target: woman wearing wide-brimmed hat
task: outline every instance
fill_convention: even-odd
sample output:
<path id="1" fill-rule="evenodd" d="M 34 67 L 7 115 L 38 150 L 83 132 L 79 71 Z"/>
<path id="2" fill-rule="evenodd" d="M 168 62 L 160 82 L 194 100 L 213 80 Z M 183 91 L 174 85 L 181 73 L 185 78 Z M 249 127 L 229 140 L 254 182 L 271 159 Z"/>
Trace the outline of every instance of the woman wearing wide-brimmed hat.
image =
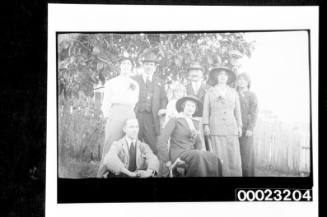
<path id="1" fill-rule="evenodd" d="M 242 176 L 241 161 L 239 142 L 238 138 L 242 133 L 242 124 L 240 106 L 239 98 L 237 92 L 232 88 L 229 85 L 234 82 L 236 78 L 234 72 L 223 66 L 219 65 L 214 67 L 210 70 L 208 82 L 212 87 L 207 91 L 204 102 L 203 118 L 204 130 L 205 135 L 209 135 L 211 140 L 213 152 L 222 160 L 223 168 L 223 176 Z"/>
<path id="2" fill-rule="evenodd" d="M 237 76 L 236 87 L 239 94 L 241 109 L 243 127 L 242 131 L 242 135 L 239 139 L 240 143 L 241 156 L 242 164 L 242 170 L 243 176 L 255 176 L 255 170 L 254 165 L 255 167 L 254 149 L 253 134 L 253 130 L 255 126 L 257 118 L 258 108 L 257 98 L 254 92 L 250 91 L 251 81 L 249 75 L 245 73 L 242 73 Z"/>
<path id="3" fill-rule="evenodd" d="M 105 134 L 105 138 L 100 165 L 101 166 L 104 158 L 113 142 L 119 140 L 123 135 L 123 127 L 127 119 L 135 118 L 134 108 L 138 100 L 139 94 L 139 86 L 137 82 L 131 78 L 133 66 L 133 60 L 128 57 L 123 56 L 119 59 L 120 69 L 120 75 L 108 81 L 105 85 L 103 102 L 102 103 L 102 109 L 105 120 L 106 118 Z M 100 177 L 103 175 L 98 172 L 97 176 Z"/>
<path id="4" fill-rule="evenodd" d="M 195 96 L 186 96 L 178 100 L 176 104 L 176 110 L 180 112 L 180 116 L 169 120 L 162 132 L 158 140 L 158 156 L 165 166 L 161 168 L 161 174 L 165 175 L 164 169 L 169 167 L 174 162 L 177 160 L 185 163 L 185 176 L 190 177 L 204 177 L 217 176 L 221 175 L 221 167 L 219 159 L 215 154 L 202 150 L 202 144 L 199 135 L 199 121 L 193 118 L 193 116 L 198 116 L 202 114 L 202 103 Z M 169 151 L 167 144 L 170 138 L 170 144 Z"/>

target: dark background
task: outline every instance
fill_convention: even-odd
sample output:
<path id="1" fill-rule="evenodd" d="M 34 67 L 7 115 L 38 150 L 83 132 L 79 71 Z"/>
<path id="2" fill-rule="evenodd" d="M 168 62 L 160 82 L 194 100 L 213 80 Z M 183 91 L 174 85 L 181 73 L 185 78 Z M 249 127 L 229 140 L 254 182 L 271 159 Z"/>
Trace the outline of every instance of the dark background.
<path id="1" fill-rule="evenodd" d="M 45 206 L 46 88 L 47 88 L 47 0 L 14 0 L 1 3 L 1 29 L 0 50 L 1 70 L 1 88 L 0 89 L 1 132 L 0 146 L 0 178 L 1 194 L 0 194 L 2 208 L 0 210 L 0 216 L 44 216 L 44 206 Z M 185 4 L 197 5 L 321 5 L 320 14 L 323 15 L 322 9 L 326 8 L 322 1 L 137 1 L 137 4 Z M 325 66 L 321 63 L 319 76 L 319 127 L 320 135 L 323 134 L 323 125 L 327 111 L 327 89 L 325 85 L 325 74 L 321 67 Z M 320 54 L 325 54 L 325 33 L 323 31 L 320 32 Z M 92 1 L 92 3 L 136 4 L 136 1 Z M 54 3 L 91 3 L 91 1 L 50 1 Z M 189 190 L 197 188 L 177 180 L 175 186 L 183 184 Z M 320 143 L 325 144 L 325 137 L 320 136 Z M 161 199 L 165 200 L 166 192 L 161 190 L 162 193 Z M 154 189 L 162 185 L 159 180 Z M 188 202 L 194 198 L 183 198 Z M 320 26 L 323 27 L 322 18 L 320 19 Z M 274 180 L 271 179 L 266 182 L 274 183 Z M 156 189 L 152 195 L 159 193 Z M 66 182 L 66 187 L 69 187 L 70 183 Z M 201 199 L 206 200 L 207 198 L 204 196 Z M 321 145 L 319 151 L 321 157 Z M 175 196 L 181 199 L 183 196 Z M 80 184 L 82 187 L 86 182 Z M 94 182 L 91 180 L 85 181 Z"/>

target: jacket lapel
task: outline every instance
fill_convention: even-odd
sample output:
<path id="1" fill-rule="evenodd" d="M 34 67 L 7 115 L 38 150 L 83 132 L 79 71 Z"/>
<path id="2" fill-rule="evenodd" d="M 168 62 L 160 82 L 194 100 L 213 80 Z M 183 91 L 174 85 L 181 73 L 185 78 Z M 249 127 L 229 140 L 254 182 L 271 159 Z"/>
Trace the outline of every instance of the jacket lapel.
<path id="1" fill-rule="evenodd" d="M 123 142 L 123 149 L 125 158 L 125 162 L 123 163 L 125 163 L 125 167 L 128 168 L 129 162 L 129 150 L 127 142 L 125 138 L 124 138 L 122 142 Z"/>
<path id="2" fill-rule="evenodd" d="M 191 82 L 190 81 L 187 85 L 187 94 L 190 95 L 195 95 L 195 91 L 194 90 Z"/>
<path id="3" fill-rule="evenodd" d="M 206 91 L 205 86 L 205 85 L 203 82 L 200 87 L 197 95 L 199 99 L 200 99 L 204 96 Z"/>
<path id="4" fill-rule="evenodd" d="M 159 89 L 157 76 L 153 75 L 152 81 L 153 89 L 154 93 L 153 94 L 155 97 L 157 94 Z"/>
<path id="5" fill-rule="evenodd" d="M 139 83 L 140 87 L 141 88 L 145 87 L 145 83 L 143 79 L 143 76 L 142 75 L 138 75 L 136 78 L 137 82 Z"/>
<path id="6" fill-rule="evenodd" d="M 142 153 L 140 147 L 141 145 L 139 140 L 137 140 L 136 143 L 136 163 L 137 169 L 139 169 L 141 165 L 142 161 Z"/>
<path id="7" fill-rule="evenodd" d="M 187 130 L 191 132 L 191 129 L 185 118 L 182 118 L 182 123 Z M 192 118 L 192 120 L 193 124 L 196 129 L 197 129 L 196 124 Z"/>
<path id="8" fill-rule="evenodd" d="M 197 129 L 195 130 L 199 130 L 199 122 L 195 119 L 192 118 L 192 123 L 193 121 L 194 127 Z"/>

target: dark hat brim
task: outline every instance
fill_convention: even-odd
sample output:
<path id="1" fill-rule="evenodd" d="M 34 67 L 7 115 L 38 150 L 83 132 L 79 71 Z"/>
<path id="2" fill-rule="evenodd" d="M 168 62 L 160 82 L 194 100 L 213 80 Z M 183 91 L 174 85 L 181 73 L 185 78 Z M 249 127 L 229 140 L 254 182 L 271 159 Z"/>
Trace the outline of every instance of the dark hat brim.
<path id="1" fill-rule="evenodd" d="M 194 117 L 198 117 L 202 116 L 203 106 L 203 105 L 200 100 L 196 97 L 192 96 L 187 96 L 180 98 L 176 103 L 176 108 L 177 112 L 182 112 L 183 110 L 182 106 L 184 102 L 189 101 L 193 101 L 196 105 L 196 110 L 193 115 Z"/>
<path id="2" fill-rule="evenodd" d="M 236 76 L 234 72 L 228 68 L 226 67 L 214 67 L 216 68 L 212 68 L 209 72 L 209 78 L 212 78 L 213 74 L 212 76 L 213 73 L 218 73 L 222 71 L 226 71 L 228 75 L 229 79 L 228 77 L 228 82 L 231 83 L 235 81 L 236 80 Z"/>

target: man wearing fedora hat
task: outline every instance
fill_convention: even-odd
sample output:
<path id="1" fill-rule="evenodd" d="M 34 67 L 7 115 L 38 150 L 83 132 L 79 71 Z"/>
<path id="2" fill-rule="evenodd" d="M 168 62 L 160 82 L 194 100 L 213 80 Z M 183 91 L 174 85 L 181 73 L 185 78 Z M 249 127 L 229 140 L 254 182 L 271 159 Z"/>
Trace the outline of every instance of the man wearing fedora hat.
<path id="1" fill-rule="evenodd" d="M 195 62 L 191 64 L 188 69 L 188 78 L 189 82 L 187 83 L 186 88 L 187 95 L 194 96 L 196 96 L 203 104 L 205 94 L 209 86 L 205 83 L 203 81 L 203 75 L 205 70 L 204 69 L 198 62 Z"/>
<path id="2" fill-rule="evenodd" d="M 203 75 L 205 71 L 201 64 L 197 62 L 194 62 L 189 66 L 188 71 L 188 79 L 189 81 L 186 86 L 186 92 L 188 96 L 194 96 L 198 98 L 201 102 L 203 104 L 206 92 L 210 86 L 203 81 Z M 205 146 L 204 148 L 209 151 L 210 149 L 211 151 L 210 142 L 206 136 L 204 136 L 203 131 L 203 127 L 200 127 L 200 131 L 201 133 L 200 137 Z M 202 126 L 202 122 L 200 120 L 200 125 Z M 203 117 L 201 113 L 199 117 Z"/>
<path id="3" fill-rule="evenodd" d="M 157 142 L 157 138 L 160 133 L 160 115 L 164 114 L 164 111 L 167 105 L 168 100 L 166 94 L 163 81 L 159 77 L 154 74 L 157 68 L 158 64 L 158 59 L 156 54 L 151 50 L 147 50 L 143 53 L 141 61 L 143 66 L 142 74 L 134 77 L 134 80 L 139 84 L 140 88 L 139 98 L 137 103 L 135 109 L 136 116 L 139 122 L 140 127 L 139 132 L 139 139 L 147 143 L 155 154 L 158 152 L 156 144 Z"/>

